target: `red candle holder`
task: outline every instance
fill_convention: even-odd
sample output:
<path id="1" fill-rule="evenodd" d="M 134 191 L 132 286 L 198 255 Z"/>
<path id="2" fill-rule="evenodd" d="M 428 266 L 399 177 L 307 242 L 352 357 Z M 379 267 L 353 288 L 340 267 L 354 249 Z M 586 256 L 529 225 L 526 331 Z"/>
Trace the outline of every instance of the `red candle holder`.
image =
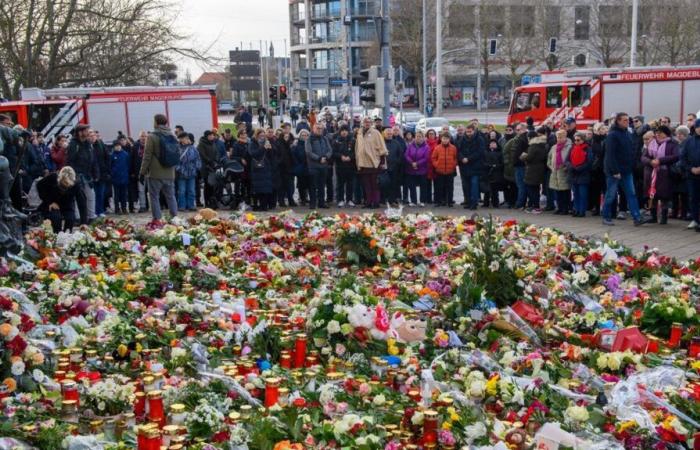
<path id="1" fill-rule="evenodd" d="M 297 335 L 295 340 L 294 363 L 294 368 L 303 368 L 306 360 L 307 346 L 307 339 L 306 335 L 302 333 Z"/>
<path id="2" fill-rule="evenodd" d="M 693 358 L 697 358 L 700 353 L 700 336 L 694 336 L 691 340 L 688 353 L 689 357 Z"/>
<path id="3" fill-rule="evenodd" d="M 269 378 L 265 380 L 266 384 L 264 405 L 268 408 L 278 403 L 279 397 L 279 388 L 280 380 L 277 378 Z"/>
<path id="4" fill-rule="evenodd" d="M 678 323 L 673 323 L 671 327 L 670 337 L 668 343 L 669 347 L 673 348 L 677 347 L 680 343 L 683 329 L 682 324 Z"/>
<path id="5" fill-rule="evenodd" d="M 145 415 L 146 407 L 146 395 L 143 391 L 135 392 L 134 411 L 134 415 L 137 417 L 142 417 Z"/>
<path id="6" fill-rule="evenodd" d="M 437 411 L 429 410 L 424 412 L 423 436 L 422 437 L 423 444 L 436 444 L 438 439 L 438 415 Z"/>
<path id="7" fill-rule="evenodd" d="M 148 393 L 148 402 L 149 410 L 148 417 L 151 422 L 158 423 L 161 429 L 166 423 L 166 418 L 164 410 L 162 395 L 161 391 L 156 390 Z"/>
<path id="8" fill-rule="evenodd" d="M 80 397 L 76 381 L 68 380 L 64 380 L 62 383 L 62 392 L 63 400 L 75 400 L 77 405 L 80 406 Z"/>

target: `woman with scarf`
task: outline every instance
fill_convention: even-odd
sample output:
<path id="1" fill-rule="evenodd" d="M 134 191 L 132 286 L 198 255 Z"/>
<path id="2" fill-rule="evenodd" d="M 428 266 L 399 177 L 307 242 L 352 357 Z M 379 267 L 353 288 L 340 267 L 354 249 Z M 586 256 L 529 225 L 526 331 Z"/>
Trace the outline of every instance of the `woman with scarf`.
<path id="1" fill-rule="evenodd" d="M 671 139 L 672 133 L 669 127 L 661 124 L 655 131 L 655 137 L 649 143 L 643 153 L 641 159 L 644 169 L 644 193 L 648 194 L 652 223 L 667 224 L 668 212 L 673 195 L 673 189 L 670 168 L 679 158 L 678 144 Z M 658 209 L 661 209 L 661 217 L 658 221 Z"/>
<path id="2" fill-rule="evenodd" d="M 567 163 L 568 169 L 569 183 L 573 191 L 574 204 L 573 205 L 574 217 L 585 217 L 588 204 L 588 197 L 589 187 L 591 183 L 591 174 L 594 158 L 593 151 L 586 141 L 585 137 L 583 133 L 578 132 L 574 136 L 574 143 L 569 155 Z"/>
<path id="3" fill-rule="evenodd" d="M 571 194 L 568 177 L 568 169 L 566 162 L 568 159 L 572 144 L 568 138 L 566 129 L 560 129 L 556 134 L 556 142 L 549 151 L 547 165 L 551 172 L 549 179 L 549 188 L 556 192 L 556 199 L 557 209 L 554 214 L 561 215 L 567 215 L 569 211 Z"/>

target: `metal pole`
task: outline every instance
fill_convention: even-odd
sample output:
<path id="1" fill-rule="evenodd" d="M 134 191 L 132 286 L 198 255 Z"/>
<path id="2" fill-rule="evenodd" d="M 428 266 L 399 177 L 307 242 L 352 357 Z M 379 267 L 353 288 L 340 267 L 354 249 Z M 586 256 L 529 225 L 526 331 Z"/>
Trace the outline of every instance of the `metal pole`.
<path id="1" fill-rule="evenodd" d="M 310 112 L 312 108 L 312 78 L 311 74 L 312 66 L 310 45 L 311 39 L 311 4 L 310 0 L 305 0 L 305 19 L 306 41 L 306 49 L 305 56 L 306 54 L 307 77 L 307 100 L 309 111 Z"/>
<path id="2" fill-rule="evenodd" d="M 399 76 L 400 82 L 399 99 L 400 115 L 402 122 L 404 119 L 403 109 L 404 89 L 404 77 L 403 68 L 402 64 L 399 68 Z"/>
<path id="3" fill-rule="evenodd" d="M 263 47 L 262 40 L 259 41 L 260 53 L 260 78 L 261 88 L 260 99 L 260 103 L 259 107 L 262 107 L 266 102 L 266 96 L 265 83 L 263 65 L 264 61 L 263 56 Z"/>
<path id="4" fill-rule="evenodd" d="M 436 57 L 437 61 L 436 70 L 436 103 L 435 108 L 437 117 L 442 115 L 442 100 L 443 96 L 442 91 L 442 0 L 436 0 Z"/>
<path id="5" fill-rule="evenodd" d="M 423 96 L 420 100 L 422 105 L 423 114 L 427 116 L 428 83 L 427 62 L 427 5 L 426 0 L 423 0 L 422 7 L 422 60 L 422 69 L 423 73 L 422 80 Z"/>
<path id="6" fill-rule="evenodd" d="M 638 8 L 638 0 L 633 0 L 632 5 L 632 29 L 631 36 L 630 59 L 630 67 L 636 67 L 637 40 Z"/>
<path id="7" fill-rule="evenodd" d="M 480 18 L 480 7 L 474 8 L 476 16 L 476 30 L 477 54 L 477 73 L 476 100 L 476 107 L 477 111 L 481 111 L 481 93 L 482 89 L 481 82 L 481 65 L 482 45 L 481 41 Z"/>
<path id="8" fill-rule="evenodd" d="M 382 115 L 384 124 L 388 126 L 391 106 L 390 105 L 391 91 L 393 87 L 390 83 L 391 58 L 389 45 L 391 37 L 391 27 L 389 11 L 389 0 L 382 0 L 382 19 L 381 60 L 382 65 L 381 69 L 382 75 L 384 78 L 384 103 Z"/>

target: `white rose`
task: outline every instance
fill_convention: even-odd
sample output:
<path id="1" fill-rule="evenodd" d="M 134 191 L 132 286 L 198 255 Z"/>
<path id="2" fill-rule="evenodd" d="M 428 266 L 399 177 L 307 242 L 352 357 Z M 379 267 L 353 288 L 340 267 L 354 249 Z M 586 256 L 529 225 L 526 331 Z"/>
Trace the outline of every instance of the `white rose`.
<path id="1" fill-rule="evenodd" d="M 413 425 L 422 425 L 424 420 L 424 414 L 421 412 L 415 412 L 411 419 Z"/>
<path id="2" fill-rule="evenodd" d="M 469 395 L 475 398 L 482 398 L 484 394 L 485 388 L 485 383 L 480 380 L 476 380 L 471 383 L 471 384 L 469 388 Z"/>
<path id="3" fill-rule="evenodd" d="M 105 402 L 102 401 L 98 403 L 97 407 L 99 411 L 104 411 L 106 409 L 106 405 Z"/>
<path id="4" fill-rule="evenodd" d="M 602 370 L 608 367 L 608 358 L 607 354 L 600 354 L 597 359 L 596 362 L 598 368 Z"/>
<path id="5" fill-rule="evenodd" d="M 471 444 L 476 440 L 482 437 L 486 436 L 487 432 L 485 425 L 481 422 L 477 422 L 472 425 L 466 426 L 464 430 L 467 437 L 467 441 Z"/>
<path id="6" fill-rule="evenodd" d="M 621 355 L 618 353 L 611 353 L 608 357 L 608 367 L 612 370 L 617 370 L 620 368 L 622 361 Z"/>
<path id="7" fill-rule="evenodd" d="M 23 361 L 19 360 L 15 362 L 14 362 L 11 367 L 11 371 L 12 375 L 17 376 L 19 376 L 23 374 L 25 370 L 25 364 Z"/>
<path id="8" fill-rule="evenodd" d="M 565 415 L 573 421 L 580 422 L 586 422 L 589 418 L 589 414 L 586 408 L 581 406 L 570 406 L 566 411 Z"/>
<path id="9" fill-rule="evenodd" d="M 341 329 L 339 322 L 336 320 L 333 320 L 329 321 L 326 328 L 329 335 L 334 335 L 332 334 L 340 333 Z"/>
<path id="10" fill-rule="evenodd" d="M 32 378 L 38 383 L 42 383 L 46 377 L 44 373 L 42 371 L 38 369 L 34 369 L 32 372 Z"/>
<path id="11" fill-rule="evenodd" d="M 385 396 L 382 394 L 380 394 L 374 397 L 373 404 L 376 406 L 382 406 L 384 403 L 385 405 L 386 400 Z"/>

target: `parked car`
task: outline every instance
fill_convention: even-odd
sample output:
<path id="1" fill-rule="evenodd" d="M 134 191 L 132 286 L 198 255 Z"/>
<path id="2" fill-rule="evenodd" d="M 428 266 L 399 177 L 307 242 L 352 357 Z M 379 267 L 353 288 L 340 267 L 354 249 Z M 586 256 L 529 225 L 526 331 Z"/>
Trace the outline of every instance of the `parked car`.
<path id="1" fill-rule="evenodd" d="M 220 113 L 231 114 L 235 112 L 235 108 L 231 102 L 219 102 L 218 106 L 218 110 Z"/>
<path id="2" fill-rule="evenodd" d="M 415 128 L 415 131 L 420 131 L 424 133 L 431 129 L 439 133 L 445 125 L 449 126 L 449 130 L 450 134 L 453 138 L 456 136 L 456 130 L 453 126 L 449 125 L 449 121 L 445 118 L 439 117 L 431 117 L 429 118 L 423 118 L 418 121 Z"/>
<path id="3" fill-rule="evenodd" d="M 398 123 L 402 125 L 405 131 L 410 131 L 411 133 L 415 133 L 417 124 L 420 120 L 426 118 L 422 113 L 414 111 L 409 112 L 399 113 L 398 118 Z"/>

